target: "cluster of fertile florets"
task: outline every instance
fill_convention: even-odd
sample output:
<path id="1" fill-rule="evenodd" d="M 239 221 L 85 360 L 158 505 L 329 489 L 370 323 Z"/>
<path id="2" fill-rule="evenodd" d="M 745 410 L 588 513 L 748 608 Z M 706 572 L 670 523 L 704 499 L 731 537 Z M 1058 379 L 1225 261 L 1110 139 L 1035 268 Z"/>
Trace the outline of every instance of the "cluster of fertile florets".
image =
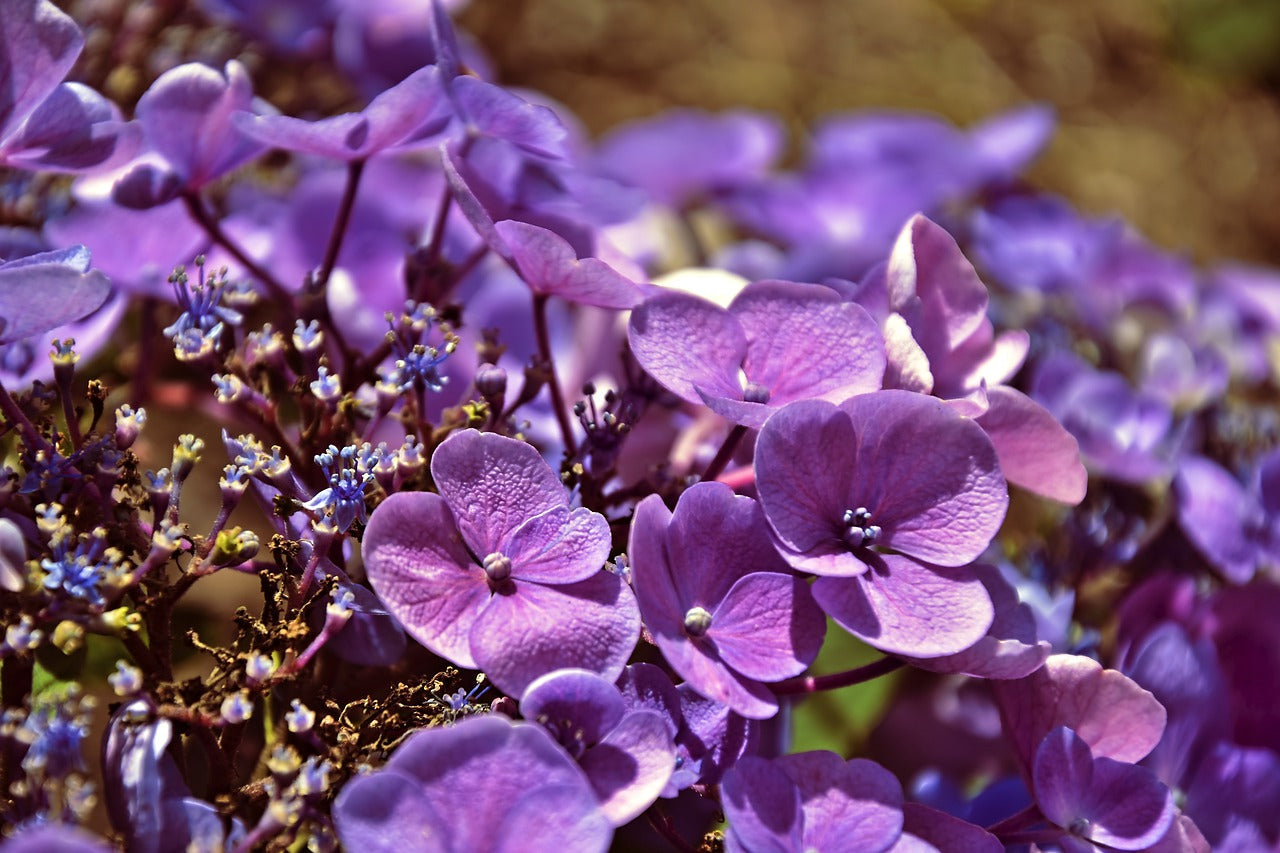
<path id="1" fill-rule="evenodd" d="M 0 106 L 0 163 L 23 173 L 76 175 L 69 203 L 40 205 L 42 231 L 0 233 L 0 615 L 0 818 L 6 849 L 384 849 L 410 838 L 422 850 L 606 850 L 610 844 L 740 850 L 1266 850 L 1280 843 L 1280 628 L 1280 429 L 1260 400 L 1275 392 L 1280 274 L 1226 268 L 1205 273 L 1015 181 L 1053 129 L 1048 112 L 1031 107 L 963 132 L 929 117 L 851 115 L 826 122 L 793 172 L 780 172 L 781 125 L 764 114 L 673 112 L 587 141 L 555 112 L 481 77 L 478 57 L 461 49 L 443 4 L 220 4 L 221 22 L 281 55 L 304 42 L 336 62 L 354 91 L 378 91 L 362 110 L 309 121 L 268 110 L 242 64 L 173 66 L 128 111 L 66 77 L 85 41 L 75 23 L 46 0 L 0 3 L 0 68 L 19 84 Z M 667 236 L 691 215 L 715 219 L 722 242 L 697 248 L 707 267 L 685 270 Z M 401 30 L 422 50 L 394 74 L 378 43 Z M 208 576 L 247 577 L 258 600 L 233 608 Z M 95 700 L 111 710 L 100 739 L 93 733 Z"/>

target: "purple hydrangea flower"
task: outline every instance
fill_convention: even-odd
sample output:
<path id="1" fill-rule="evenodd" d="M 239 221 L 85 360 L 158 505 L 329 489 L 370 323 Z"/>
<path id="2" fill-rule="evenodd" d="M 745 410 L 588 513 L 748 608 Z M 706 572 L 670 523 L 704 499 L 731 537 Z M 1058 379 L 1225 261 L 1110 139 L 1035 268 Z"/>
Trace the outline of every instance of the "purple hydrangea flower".
<path id="1" fill-rule="evenodd" d="M 440 494 L 400 492 L 385 500 L 370 517 L 363 541 L 365 566 L 375 591 L 415 639 L 437 654 L 462 667 L 483 669 L 502 690 L 518 694 L 536 677 L 556 669 L 581 667 L 614 679 L 620 674 L 639 634 L 639 615 L 633 594 L 617 575 L 601 570 L 611 549 L 608 522 L 586 508 L 569 509 L 565 486 L 532 446 L 514 439 L 468 430 L 451 435 L 432 455 L 431 473 Z"/>
<path id="2" fill-rule="evenodd" d="M 836 402 L 879 388 L 885 365 L 883 341 L 874 321 L 861 307 L 841 301 L 835 291 L 821 285 L 779 281 L 761 281 L 747 285 L 725 310 L 704 299 L 679 292 L 662 293 L 647 300 L 632 312 L 628 333 L 631 348 L 640 364 L 669 390 L 689 402 L 704 403 L 719 414 L 739 424 L 758 429 L 777 408 L 795 400 L 822 399 Z"/>
<path id="3" fill-rule="evenodd" d="M 903 835 L 903 795 L 900 783 L 889 771 L 869 760 L 857 759 L 847 762 L 832 752 L 820 751 L 793 754 L 770 760 L 753 756 L 744 757 L 726 774 L 722 787 L 722 803 L 729 825 L 725 840 L 727 850 L 748 853 L 805 850 L 854 850 L 876 853 L 892 848 Z"/>
<path id="4" fill-rule="evenodd" d="M 1090 853 L 1098 849 L 1095 844 L 1118 850 L 1144 850 L 1164 837 L 1173 822 L 1174 806 L 1171 793 L 1148 769 L 1092 753 L 1088 743 L 1069 727 L 1058 726 L 1048 733 L 1037 749 L 1032 770 L 1033 794 L 1043 815 L 1052 823 L 1067 831 L 1060 841 L 1069 853 Z"/>
<path id="5" fill-rule="evenodd" d="M 717 114 L 678 109 L 616 128 L 600 140 L 596 157 L 597 168 L 622 182 L 642 187 L 658 202 L 675 207 L 706 193 L 762 177 L 777 157 L 784 140 L 783 129 L 775 116 L 745 111 L 733 111 Z"/>
<path id="6" fill-rule="evenodd" d="M 421 730 L 406 738 L 383 768 L 350 780 L 333 803 L 333 817 L 340 841 L 347 849 L 393 853 L 422 850 L 468 853 L 472 851 L 541 850 L 606 851 L 613 836 L 613 826 L 598 805 L 597 796 L 583 771 L 541 726 L 491 715 L 464 719 L 450 727 Z"/>
<path id="7" fill-rule="evenodd" d="M 522 716 L 543 726 L 583 769 L 600 799 L 601 810 L 616 827 L 627 823 L 649 807 L 666 788 L 676 766 L 677 755 L 669 717 L 657 710 L 636 707 L 628 708 L 619 688 L 600 676 L 584 670 L 564 669 L 539 677 L 525 690 L 519 705 Z"/>
<path id="8" fill-rule="evenodd" d="M 111 283 L 102 272 L 89 270 L 90 255 L 82 245 L 69 249 L 42 253 L 0 263 L 0 345 L 51 331 L 66 324 L 83 318 L 100 308 L 111 295 Z"/>
<path id="9" fill-rule="evenodd" d="M 1166 711 L 1154 696 L 1119 671 L 1106 669 L 1091 659 L 1076 655 L 1052 655 L 1041 669 L 1024 679 L 993 682 L 1005 733 L 1024 772 L 1029 778 L 1036 752 L 1047 735 L 1056 727 L 1067 726 L 1088 745 L 1094 757 L 1105 757 L 1123 762 L 1136 762 L 1147 756 L 1160 740 L 1166 724 Z"/>
<path id="10" fill-rule="evenodd" d="M 1173 486 L 1178 499 L 1177 518 L 1182 531 L 1202 555 L 1232 583 L 1247 583 L 1258 569 L 1280 565 L 1280 451 L 1273 451 L 1262 460 L 1250 486 L 1247 490 L 1227 471 L 1211 460 L 1197 456 L 1188 456 L 1181 461 Z"/>
<path id="11" fill-rule="evenodd" d="M 885 651 L 928 657 L 957 653 L 983 637 L 993 620 L 992 602 L 972 569 L 964 567 L 983 553 L 1002 523 L 1009 499 L 993 446 L 980 427 L 935 398 L 904 391 L 883 391 L 852 398 L 839 406 L 819 401 L 793 403 L 767 420 L 757 441 L 755 463 L 760 501 L 780 553 L 794 568 L 820 575 L 812 590 L 821 607 L 852 634 Z"/>
<path id="12" fill-rule="evenodd" d="M 137 140 L 131 129 L 120 121 L 119 109 L 95 91 L 77 83 L 62 83 L 83 48 L 84 38 L 75 22 L 48 0 L 11 0 L 0 5 L 0 80 L 5 81 L 0 96 L 0 165 L 33 171 L 82 172 L 102 167 L 112 157 L 133 147 Z"/>
<path id="13" fill-rule="evenodd" d="M 629 549 L 635 592 L 645 624 L 671 667 L 699 692 L 750 718 L 768 718 L 777 712 L 777 700 L 764 684 L 798 675 L 818 656 L 826 624 L 805 582 L 793 575 L 772 547 L 759 505 L 752 499 L 735 495 L 727 485 L 700 482 L 682 494 L 672 514 L 656 495 L 644 499 L 635 510 Z"/>

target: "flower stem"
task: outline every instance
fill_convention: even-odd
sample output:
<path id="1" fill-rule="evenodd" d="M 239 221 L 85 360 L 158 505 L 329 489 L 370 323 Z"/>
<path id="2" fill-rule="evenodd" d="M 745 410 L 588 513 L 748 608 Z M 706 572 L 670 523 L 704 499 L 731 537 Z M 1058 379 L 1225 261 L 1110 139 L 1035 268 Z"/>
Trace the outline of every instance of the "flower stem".
<path id="1" fill-rule="evenodd" d="M 17 429 L 30 448 L 50 450 L 51 445 L 42 437 L 1 382 L 0 384 L 0 412 L 13 428 Z"/>
<path id="2" fill-rule="evenodd" d="M 730 431 L 715 456 L 701 476 L 701 481 L 712 481 L 716 479 L 728 464 L 747 431 L 747 427 L 740 425 L 735 425 Z"/>
<path id="3" fill-rule="evenodd" d="M 348 228 L 359 185 L 366 161 L 362 159 L 349 162 L 346 182 L 338 211 L 331 230 L 322 264 L 316 280 L 316 289 L 322 291 L 326 287 L 333 270 Z"/>
<path id="4" fill-rule="evenodd" d="M 181 196 L 190 214 L 216 244 L 221 246 L 235 258 L 248 272 L 268 289 L 273 297 L 284 305 L 292 305 L 291 295 L 278 280 L 249 257 L 221 228 L 217 220 L 208 213 L 198 195 L 193 192 L 184 192 Z"/>
<path id="5" fill-rule="evenodd" d="M 807 676 L 790 679 L 769 685 L 776 695 L 799 695 L 842 688 L 870 681 L 894 671 L 906 665 L 903 660 L 887 655 L 885 657 L 866 665 L 842 672 L 824 676 Z"/>
<path id="6" fill-rule="evenodd" d="M 552 401 L 552 406 L 559 426 L 567 456 L 571 458 L 576 455 L 577 450 L 565 401 L 552 358 L 546 315 L 547 296 L 543 294 L 534 294 L 533 300 L 535 331 L 540 357 L 546 367 L 548 374 L 548 384 Z"/>

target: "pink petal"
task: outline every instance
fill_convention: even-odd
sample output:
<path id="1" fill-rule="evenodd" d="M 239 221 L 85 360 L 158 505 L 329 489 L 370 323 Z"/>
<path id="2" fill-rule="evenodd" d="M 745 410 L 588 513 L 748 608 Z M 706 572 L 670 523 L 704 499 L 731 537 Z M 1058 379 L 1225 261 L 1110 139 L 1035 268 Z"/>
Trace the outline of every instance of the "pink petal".
<path id="1" fill-rule="evenodd" d="M 1003 386 L 988 389 L 989 409 L 975 420 L 990 437 L 999 458 L 1001 470 L 1009 481 L 1034 493 L 1067 504 L 1077 504 L 1083 499 L 1087 486 L 1087 472 L 1081 461 L 1078 442 L 1045 408 L 1017 390 Z"/>
<path id="2" fill-rule="evenodd" d="M 973 334 L 986 319 L 988 296 L 987 290 L 951 235 L 935 223 L 921 215 L 915 215 L 904 227 L 893 247 L 887 271 L 890 307 L 906 319 L 916 339 L 932 363 L 941 361 Z"/>

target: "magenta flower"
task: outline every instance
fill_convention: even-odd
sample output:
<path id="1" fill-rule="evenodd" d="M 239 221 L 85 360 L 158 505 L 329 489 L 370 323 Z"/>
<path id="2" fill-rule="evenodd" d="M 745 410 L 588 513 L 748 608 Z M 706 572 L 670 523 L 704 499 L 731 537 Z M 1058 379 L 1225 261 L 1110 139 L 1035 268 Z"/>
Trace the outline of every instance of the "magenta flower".
<path id="1" fill-rule="evenodd" d="M 530 445 L 510 438 L 468 430 L 452 435 L 436 449 L 429 466 L 439 493 L 400 492 L 391 496 L 371 514 L 362 545 L 366 570 L 375 591 L 408 633 L 433 652 L 461 667 L 482 670 L 505 692 L 518 694 L 539 676 L 559 668 L 584 668 L 612 680 L 618 678 L 639 635 L 639 615 L 633 594 L 617 575 L 601 570 L 611 550 L 608 523 L 602 516 L 585 508 L 569 509 L 566 490 L 555 473 Z"/>
<path id="2" fill-rule="evenodd" d="M 749 718 L 768 718 L 777 712 L 777 700 L 764 684 L 800 674 L 817 656 L 826 627 L 807 585 L 791 573 L 772 547 L 759 505 L 750 498 L 735 496 L 729 487 L 718 483 L 698 483 L 681 495 L 674 514 L 667 510 L 659 496 L 651 496 L 640 502 L 634 517 L 629 551 L 636 594 L 646 626 L 672 668 L 700 693 Z"/>
<path id="3" fill-rule="evenodd" d="M 406 738 L 383 768 L 349 781 L 333 804 L 333 817 L 339 838 L 346 849 L 390 853 L 425 851 L 468 853 L 475 851 L 541 850 L 606 851 L 613 836 L 613 826 L 601 811 L 586 775 L 541 726 L 489 715 L 464 719 L 453 726 L 421 730 Z"/>
<path id="4" fill-rule="evenodd" d="M 667 389 L 688 402 L 704 404 L 727 419 L 757 429 L 774 410 L 794 400 L 821 399 L 836 402 L 879 388 L 885 365 L 884 342 L 872 318 L 859 306 L 843 302 L 835 291 L 821 285 L 776 281 L 750 283 L 725 310 L 704 299 L 678 292 L 663 293 L 647 300 L 632 312 L 628 333 L 632 350 L 640 364 Z"/>
<path id="5" fill-rule="evenodd" d="M 780 553 L 796 569 L 821 575 L 812 591 L 822 608 L 847 630 L 877 648 L 918 657 L 933 657 L 962 651 L 984 635 L 994 619 L 991 601 L 973 569 L 965 567 L 983 553 L 1002 523 L 1009 498 L 991 442 L 977 425 L 934 398 L 902 391 L 884 391 L 852 398 L 838 407 L 821 401 L 795 402 L 767 420 L 757 441 L 755 461 L 760 502 Z"/>

